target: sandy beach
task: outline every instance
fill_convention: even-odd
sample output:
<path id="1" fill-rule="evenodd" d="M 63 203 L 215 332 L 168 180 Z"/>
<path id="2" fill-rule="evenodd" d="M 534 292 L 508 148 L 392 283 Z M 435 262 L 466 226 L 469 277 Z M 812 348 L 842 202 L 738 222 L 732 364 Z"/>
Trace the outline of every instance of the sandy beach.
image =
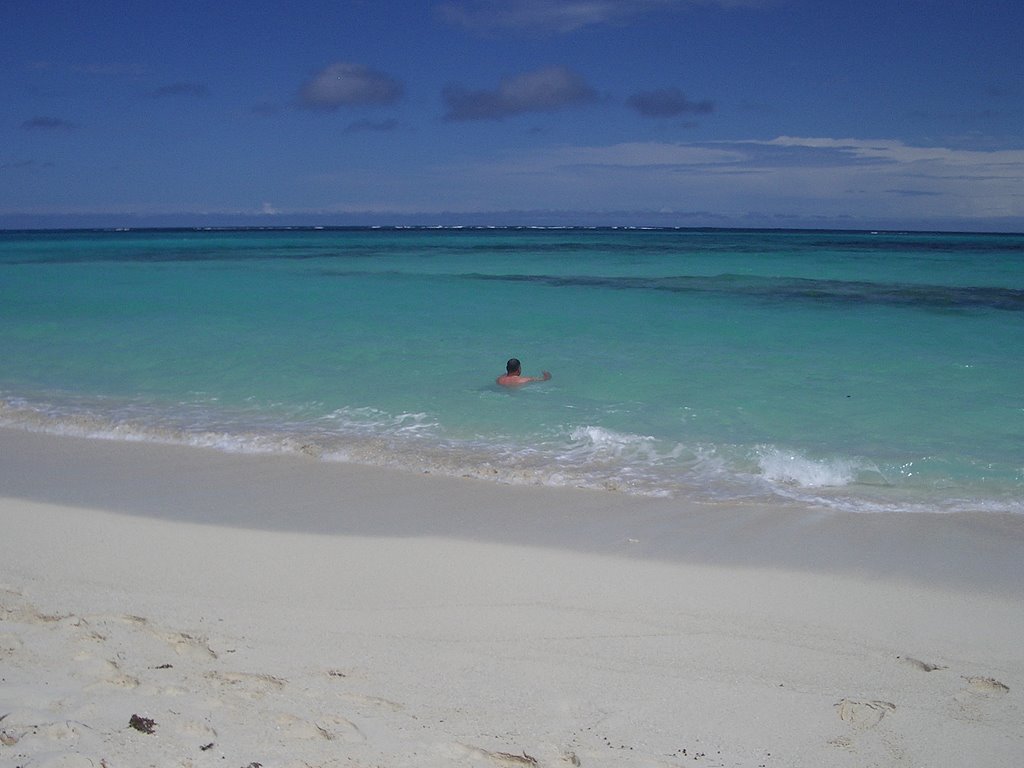
<path id="1" fill-rule="evenodd" d="M 0 766 L 93 766 L 685 766 L 1019 766 L 1024 752 L 1024 518 L 1008 515 L 861 515 L 772 507 L 735 509 L 603 492 L 512 486 L 321 462 L 299 457 L 233 455 L 180 447 L 77 439 L 0 429 Z"/>

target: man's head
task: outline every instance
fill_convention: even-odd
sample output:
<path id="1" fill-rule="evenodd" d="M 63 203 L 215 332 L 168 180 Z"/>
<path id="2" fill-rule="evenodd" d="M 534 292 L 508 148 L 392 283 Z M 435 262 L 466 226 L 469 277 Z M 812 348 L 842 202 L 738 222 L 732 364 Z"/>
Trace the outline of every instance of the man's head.
<path id="1" fill-rule="evenodd" d="M 508 360 L 506 367 L 507 373 L 509 375 L 519 375 L 521 371 L 521 365 L 519 360 L 515 358 L 512 358 Z"/>

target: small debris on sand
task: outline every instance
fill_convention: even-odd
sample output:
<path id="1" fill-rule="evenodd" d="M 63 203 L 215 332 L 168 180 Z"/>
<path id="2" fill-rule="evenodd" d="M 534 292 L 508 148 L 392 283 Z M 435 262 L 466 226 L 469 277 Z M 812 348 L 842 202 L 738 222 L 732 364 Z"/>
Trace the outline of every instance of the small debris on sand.
<path id="1" fill-rule="evenodd" d="M 130 719 L 129 726 L 141 732 L 148 734 L 154 734 L 156 723 L 153 719 L 142 717 L 136 714 L 133 714 Z"/>

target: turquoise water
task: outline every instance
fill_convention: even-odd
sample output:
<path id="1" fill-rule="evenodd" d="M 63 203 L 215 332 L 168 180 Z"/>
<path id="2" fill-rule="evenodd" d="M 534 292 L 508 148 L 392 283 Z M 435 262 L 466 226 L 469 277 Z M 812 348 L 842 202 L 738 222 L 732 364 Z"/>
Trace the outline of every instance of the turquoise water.
<path id="1" fill-rule="evenodd" d="M 954 510 L 1024 511 L 1024 235 L 583 229 L 356 229 L 352 230 L 0 232 L 0 424 L 115 439 L 175 442 L 238 451 L 302 452 L 323 460 L 379 464 L 514 483 L 569 485 L 733 504 L 782 498 L 810 505 L 865 511 Z M 508 392 L 493 382 L 509 356 L 520 357 L 527 375 L 550 369 L 553 380 Z"/>

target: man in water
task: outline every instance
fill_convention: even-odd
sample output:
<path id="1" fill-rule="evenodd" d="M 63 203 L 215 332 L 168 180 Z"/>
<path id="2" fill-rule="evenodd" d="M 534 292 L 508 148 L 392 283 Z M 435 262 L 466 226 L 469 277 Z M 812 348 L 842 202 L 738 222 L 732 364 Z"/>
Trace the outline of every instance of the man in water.
<path id="1" fill-rule="evenodd" d="M 518 387 L 533 382 L 547 381 L 551 378 L 551 374 L 544 370 L 541 377 L 523 376 L 521 372 L 521 365 L 519 360 L 515 358 L 508 359 L 506 368 L 507 372 L 497 378 L 496 383 L 502 386 L 509 387 Z"/>

